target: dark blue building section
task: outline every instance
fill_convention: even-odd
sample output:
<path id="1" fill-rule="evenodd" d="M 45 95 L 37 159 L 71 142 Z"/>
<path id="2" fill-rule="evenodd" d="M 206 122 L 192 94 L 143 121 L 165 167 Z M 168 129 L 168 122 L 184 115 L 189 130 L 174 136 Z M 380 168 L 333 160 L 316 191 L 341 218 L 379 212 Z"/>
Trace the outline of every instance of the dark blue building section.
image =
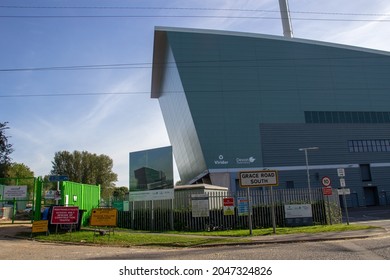
<path id="1" fill-rule="evenodd" d="M 152 83 L 152 98 L 158 98 L 181 178 L 184 183 L 204 182 L 227 187 L 234 191 L 239 189 L 237 175 L 239 171 L 271 169 L 279 171 L 279 188 L 307 188 L 307 167 L 313 188 L 322 187 L 321 180 L 325 175 L 331 179 L 333 189 L 341 187 L 338 169 L 345 169 L 345 185 L 350 191 L 347 200 L 348 207 L 352 207 L 390 204 L 390 78 L 390 54 L 385 52 L 315 41 L 266 35 L 233 32 L 159 27 L 155 29 Z M 318 147 L 314 150 L 307 150 L 307 165 L 303 148 Z"/>

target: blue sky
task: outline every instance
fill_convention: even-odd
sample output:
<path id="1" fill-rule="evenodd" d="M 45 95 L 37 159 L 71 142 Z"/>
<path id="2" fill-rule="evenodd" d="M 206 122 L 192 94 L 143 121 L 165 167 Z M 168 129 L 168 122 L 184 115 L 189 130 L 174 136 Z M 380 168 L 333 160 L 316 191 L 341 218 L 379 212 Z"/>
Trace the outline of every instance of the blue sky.
<path id="1" fill-rule="evenodd" d="M 108 155 L 114 160 L 113 171 L 118 174 L 117 186 L 128 186 L 129 174 L 129 152 L 166 146 L 170 145 L 157 99 L 150 99 L 151 66 L 153 51 L 153 34 L 155 26 L 181 27 L 249 32 L 283 36 L 278 0 L 274 0 L 146 1 L 55 0 L 43 1 L 0 0 L 0 122 L 8 121 L 10 128 L 7 132 L 15 150 L 12 156 L 14 162 L 27 164 L 37 177 L 49 174 L 55 152 L 66 150 L 71 152 L 75 150 Z M 390 2 L 386 0 L 317 0 L 289 0 L 294 37 L 324 41 L 390 51 Z M 175 180 L 180 180 L 175 170 Z"/>

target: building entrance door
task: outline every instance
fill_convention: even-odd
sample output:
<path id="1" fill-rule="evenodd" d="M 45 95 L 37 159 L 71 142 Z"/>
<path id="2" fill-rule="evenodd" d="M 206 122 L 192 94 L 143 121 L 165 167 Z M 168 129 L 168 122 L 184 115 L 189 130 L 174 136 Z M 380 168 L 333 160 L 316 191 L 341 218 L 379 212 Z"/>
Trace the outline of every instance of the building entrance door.
<path id="1" fill-rule="evenodd" d="M 365 198 L 366 206 L 374 206 L 379 204 L 379 200 L 377 188 L 376 186 L 372 186 L 368 187 L 364 187 L 364 194 Z"/>

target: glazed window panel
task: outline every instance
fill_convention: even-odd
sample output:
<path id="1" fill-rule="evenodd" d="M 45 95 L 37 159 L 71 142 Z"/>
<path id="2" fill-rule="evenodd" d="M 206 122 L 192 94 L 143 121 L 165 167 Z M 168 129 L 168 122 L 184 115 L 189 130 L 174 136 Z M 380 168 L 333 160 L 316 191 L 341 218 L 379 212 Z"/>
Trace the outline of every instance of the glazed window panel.
<path id="1" fill-rule="evenodd" d="M 358 153 L 365 152 L 390 152 L 390 139 L 372 139 L 370 140 L 349 140 L 347 146 L 348 144 L 348 148 L 349 152 L 360 152 Z"/>
<path id="2" fill-rule="evenodd" d="M 351 111 L 304 111 L 305 123 L 390 123 L 390 112 L 373 112 Z"/>

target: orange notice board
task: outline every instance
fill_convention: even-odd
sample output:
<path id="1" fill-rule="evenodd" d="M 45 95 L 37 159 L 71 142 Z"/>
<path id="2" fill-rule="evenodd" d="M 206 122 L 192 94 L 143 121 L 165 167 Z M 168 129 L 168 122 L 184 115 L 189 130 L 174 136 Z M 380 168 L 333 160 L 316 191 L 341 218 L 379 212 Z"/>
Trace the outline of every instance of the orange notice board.
<path id="1" fill-rule="evenodd" d="M 109 226 L 116 227 L 117 225 L 117 209 L 115 208 L 96 208 L 92 210 L 90 221 L 90 226 Z"/>
<path id="2" fill-rule="evenodd" d="M 32 228 L 32 233 L 43 232 L 47 232 L 48 230 L 48 220 L 41 220 L 37 221 L 33 221 Z"/>

